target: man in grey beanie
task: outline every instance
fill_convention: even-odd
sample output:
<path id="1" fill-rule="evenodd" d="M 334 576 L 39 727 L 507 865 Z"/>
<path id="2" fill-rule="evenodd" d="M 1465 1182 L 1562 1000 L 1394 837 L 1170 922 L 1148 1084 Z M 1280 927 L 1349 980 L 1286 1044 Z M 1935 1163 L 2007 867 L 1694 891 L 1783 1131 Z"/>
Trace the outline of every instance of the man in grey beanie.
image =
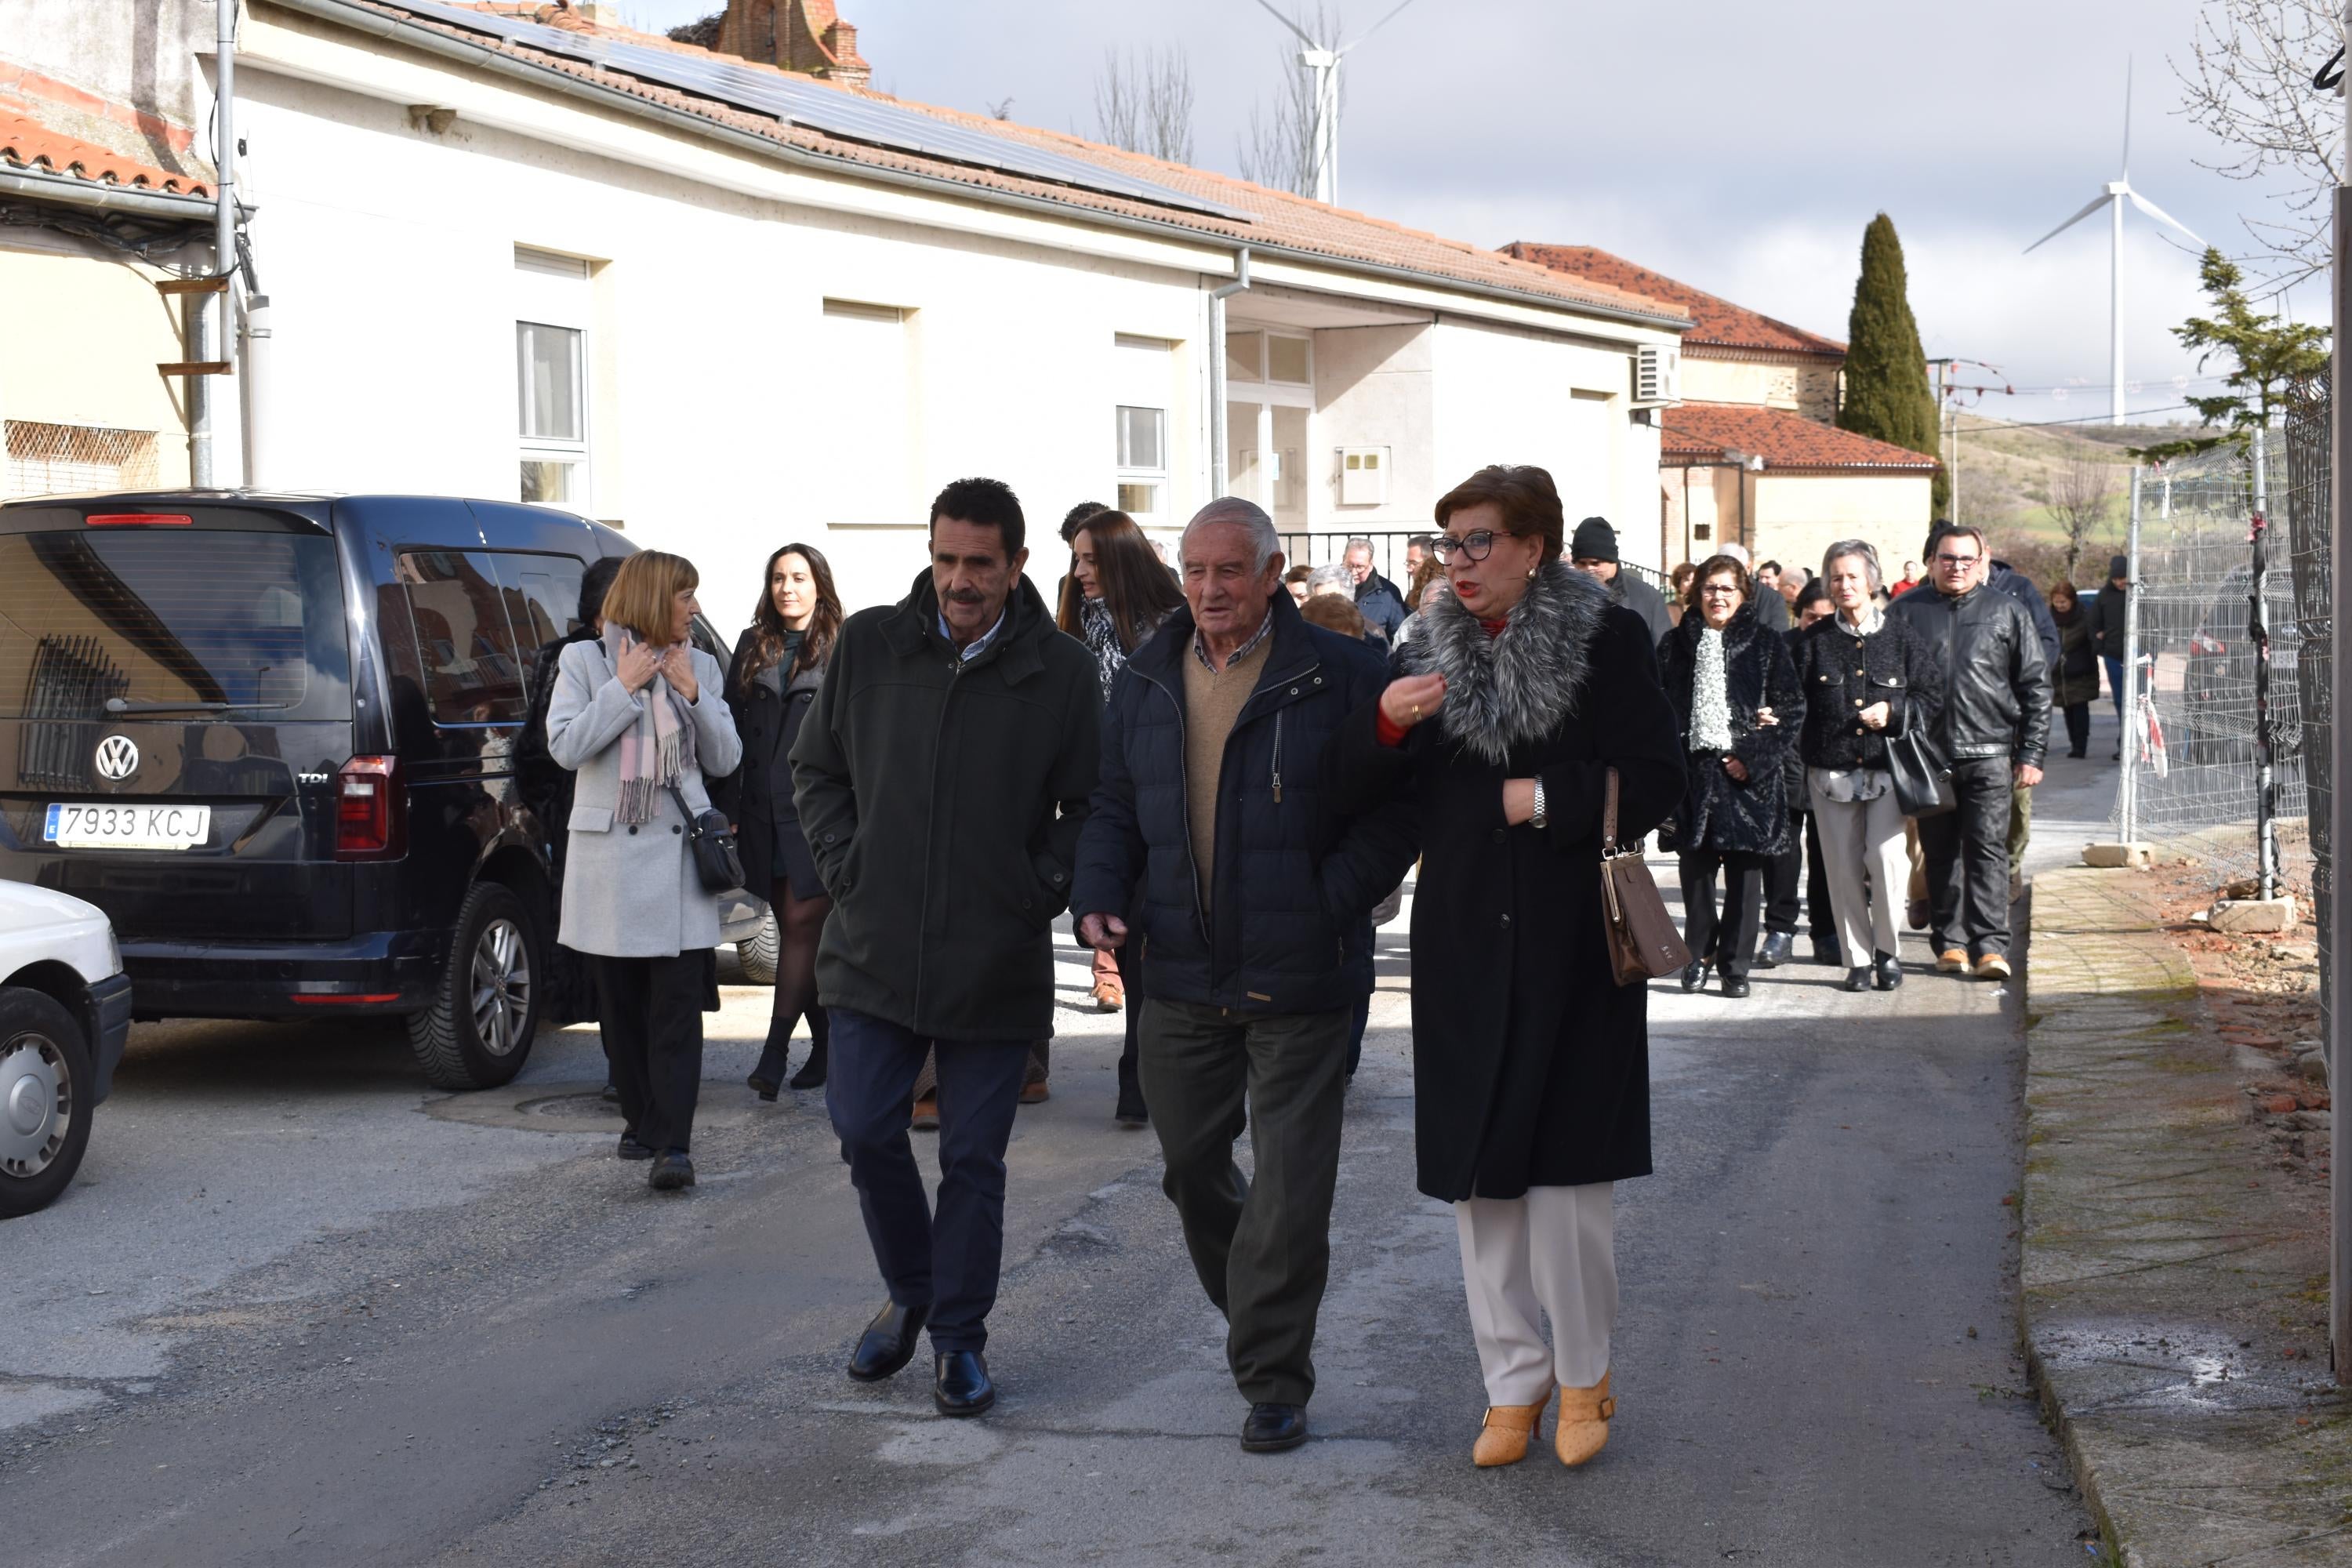
<path id="1" fill-rule="evenodd" d="M 1607 584 L 1613 602 L 1638 614 L 1646 625 L 1654 645 L 1673 626 L 1662 594 L 1646 583 L 1622 571 L 1615 531 L 1604 518 L 1594 516 L 1582 520 L 1572 533 L 1569 552 L 1571 565 Z"/>

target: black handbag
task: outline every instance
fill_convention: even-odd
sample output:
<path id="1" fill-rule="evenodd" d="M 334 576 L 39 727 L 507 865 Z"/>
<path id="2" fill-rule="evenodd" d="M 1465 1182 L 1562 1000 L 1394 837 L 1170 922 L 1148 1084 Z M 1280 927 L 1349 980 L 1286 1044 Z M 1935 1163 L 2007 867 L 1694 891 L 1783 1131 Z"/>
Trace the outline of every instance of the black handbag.
<path id="1" fill-rule="evenodd" d="M 667 785 L 686 821 L 686 832 L 702 885 L 710 891 L 722 892 L 745 886 L 745 876 L 733 826 L 723 813 L 714 810 L 694 813 L 677 785 Z"/>
<path id="2" fill-rule="evenodd" d="M 1924 731 L 1914 728 L 1885 742 L 1893 788 L 1899 808 L 1906 816 L 1919 818 L 1940 815 L 1954 808 L 1956 798 L 1950 766 Z"/>

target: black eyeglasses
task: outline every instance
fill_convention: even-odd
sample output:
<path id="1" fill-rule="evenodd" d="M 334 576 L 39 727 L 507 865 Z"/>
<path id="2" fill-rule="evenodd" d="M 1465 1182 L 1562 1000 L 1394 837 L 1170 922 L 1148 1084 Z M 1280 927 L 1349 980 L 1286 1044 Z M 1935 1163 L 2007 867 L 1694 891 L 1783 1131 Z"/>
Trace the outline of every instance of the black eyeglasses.
<path id="1" fill-rule="evenodd" d="M 1978 555 L 1956 555 L 1948 553 L 1938 553 L 1933 559 L 1936 564 L 1952 566 L 1973 566 L 1981 557 Z"/>
<path id="2" fill-rule="evenodd" d="M 1479 530 L 1462 536 L 1441 535 L 1433 542 L 1433 548 L 1441 562 L 1451 563 L 1458 553 L 1474 563 L 1485 560 L 1490 552 L 1496 535 L 1492 530 Z"/>

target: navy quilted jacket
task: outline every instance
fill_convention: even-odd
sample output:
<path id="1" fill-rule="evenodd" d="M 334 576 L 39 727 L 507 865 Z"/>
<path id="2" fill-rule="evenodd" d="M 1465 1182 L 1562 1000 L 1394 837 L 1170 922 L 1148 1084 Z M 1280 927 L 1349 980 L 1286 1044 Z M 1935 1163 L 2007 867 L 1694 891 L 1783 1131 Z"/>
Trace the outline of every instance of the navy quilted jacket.
<path id="1" fill-rule="evenodd" d="M 1286 591 L 1270 602 L 1275 625 L 1263 672 L 1227 740 L 1220 778 L 1210 917 L 1204 918 L 1197 895 L 1186 798 L 1182 662 L 1195 657 L 1191 610 L 1178 609 L 1117 676 L 1103 722 L 1100 777 L 1079 844 L 1071 909 L 1077 918 L 1097 911 L 1140 921 L 1149 955 L 1142 984 L 1151 996 L 1248 1013 L 1308 1013 L 1352 1006 L 1358 988 L 1345 976 L 1343 951 L 1371 909 L 1402 880 L 1416 851 L 1410 802 L 1396 801 L 1352 817 L 1338 811 L 1327 777 L 1327 742 L 1352 711 L 1375 700 L 1388 679 L 1385 661 L 1368 645 L 1305 623 Z"/>

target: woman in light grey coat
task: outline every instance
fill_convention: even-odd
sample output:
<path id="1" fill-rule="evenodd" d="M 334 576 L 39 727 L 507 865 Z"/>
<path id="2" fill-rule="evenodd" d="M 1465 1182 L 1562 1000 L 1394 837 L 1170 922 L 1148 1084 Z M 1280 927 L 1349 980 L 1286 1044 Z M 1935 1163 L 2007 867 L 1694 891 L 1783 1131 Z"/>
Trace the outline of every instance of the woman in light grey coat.
<path id="1" fill-rule="evenodd" d="M 690 562 L 650 550 L 626 558 L 604 601 L 604 637 L 564 648 L 546 721 L 549 755 L 577 776 L 569 823 L 559 941 L 593 959 L 604 1036 L 626 1123 L 618 1149 L 622 1159 L 653 1159 L 648 1184 L 659 1191 L 693 1185 L 688 1145 L 701 1072 L 702 952 L 721 940 L 716 895 L 703 887 L 685 834 L 692 815 L 710 808 L 704 775 L 724 776 L 738 766 L 741 743 L 721 693 L 725 677 L 717 661 L 687 640 L 699 577 Z"/>

